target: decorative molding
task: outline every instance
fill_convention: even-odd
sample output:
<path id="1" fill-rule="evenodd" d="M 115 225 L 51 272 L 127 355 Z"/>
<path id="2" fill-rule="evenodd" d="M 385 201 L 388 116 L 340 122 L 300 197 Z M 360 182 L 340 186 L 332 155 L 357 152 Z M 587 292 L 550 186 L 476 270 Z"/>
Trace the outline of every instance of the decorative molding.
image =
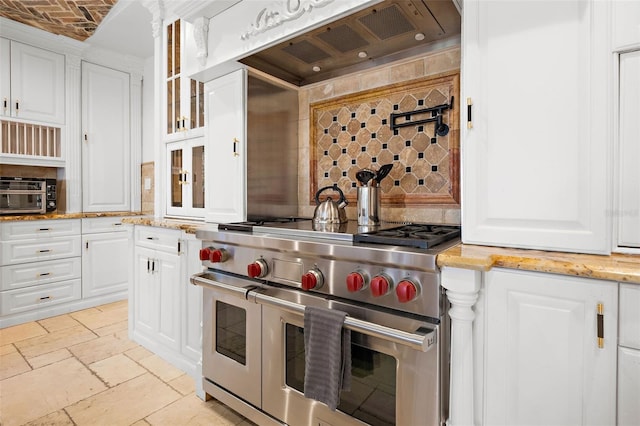
<path id="1" fill-rule="evenodd" d="M 152 27 L 152 35 L 154 39 L 159 37 L 162 35 L 163 25 L 163 20 L 165 16 L 165 5 L 163 0 L 144 0 L 142 5 L 149 10 L 152 15 L 151 25 Z"/>
<path id="2" fill-rule="evenodd" d="M 197 50 L 196 57 L 201 66 L 205 66 L 206 64 L 208 53 L 208 40 L 209 22 L 207 18 L 203 17 L 199 17 L 194 20 L 194 25 L 193 32 Z"/>
<path id="3" fill-rule="evenodd" d="M 306 13 L 311 13 L 312 9 L 322 7 L 333 2 L 335 0 L 282 0 L 262 9 L 256 17 L 255 22 L 251 24 L 248 30 L 241 35 L 241 39 L 246 40 L 253 36 L 263 33 L 268 30 L 280 26 L 286 22 L 298 19 Z"/>
<path id="4" fill-rule="evenodd" d="M 451 304 L 449 315 L 451 319 L 451 335 L 450 358 L 451 371 L 450 384 L 450 399 L 449 418 L 446 422 L 447 426 L 464 426 L 473 425 L 475 416 L 474 393 L 474 342 L 473 337 L 475 316 L 474 307 L 478 299 L 482 281 L 481 272 L 472 270 L 442 267 L 441 284 L 446 290 L 447 297 Z"/>

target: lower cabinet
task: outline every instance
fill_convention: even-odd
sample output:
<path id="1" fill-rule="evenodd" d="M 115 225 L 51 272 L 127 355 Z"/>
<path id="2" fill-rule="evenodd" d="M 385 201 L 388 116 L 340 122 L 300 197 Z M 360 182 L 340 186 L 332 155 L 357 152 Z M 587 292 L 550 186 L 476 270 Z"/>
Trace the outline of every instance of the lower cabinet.
<path id="1" fill-rule="evenodd" d="M 82 220 L 83 231 L 82 240 L 82 293 L 84 298 L 99 296 L 116 293 L 122 293 L 122 298 L 126 298 L 128 290 L 132 248 L 133 246 L 131 241 L 132 229 L 131 225 L 123 225 L 120 218 L 91 218 Z"/>
<path id="2" fill-rule="evenodd" d="M 635 426 L 640 425 L 640 305 L 640 285 L 626 284 L 620 284 L 620 303 L 618 361 L 618 408 L 617 424 L 623 426 Z"/>
<path id="3" fill-rule="evenodd" d="M 542 273 L 495 269 L 485 274 L 485 318 L 484 425 L 562 424 L 567 425 L 591 424 L 611 425 L 616 423 L 616 379 L 618 300 L 618 283 Z M 603 324 L 599 333 L 598 324 L 601 319 Z"/>
<path id="4" fill-rule="evenodd" d="M 135 341 L 193 377 L 196 384 L 196 392 L 203 395 L 201 385 L 201 311 L 202 297 L 200 288 L 190 284 L 189 277 L 201 268 L 198 258 L 199 245 L 194 235 L 188 234 L 183 231 L 145 226 L 135 226 L 135 260 L 133 284 L 130 288 L 129 305 L 129 335 Z"/>

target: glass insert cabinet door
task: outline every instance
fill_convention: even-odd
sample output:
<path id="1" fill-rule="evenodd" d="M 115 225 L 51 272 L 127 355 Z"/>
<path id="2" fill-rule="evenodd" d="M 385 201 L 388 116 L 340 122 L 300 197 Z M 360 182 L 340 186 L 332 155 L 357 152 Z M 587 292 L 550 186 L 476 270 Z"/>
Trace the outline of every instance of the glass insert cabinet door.
<path id="1" fill-rule="evenodd" d="M 204 138 L 200 137 L 167 144 L 167 175 L 168 179 L 167 186 L 167 216 L 203 217 L 205 204 L 205 155 Z"/>
<path id="2" fill-rule="evenodd" d="M 166 135 L 172 135 L 192 129 L 204 127 L 204 83 L 193 80 L 181 74 L 182 51 L 181 45 L 185 39 L 186 31 L 192 31 L 192 25 L 185 21 L 177 20 L 167 24 L 165 38 L 166 66 Z"/>

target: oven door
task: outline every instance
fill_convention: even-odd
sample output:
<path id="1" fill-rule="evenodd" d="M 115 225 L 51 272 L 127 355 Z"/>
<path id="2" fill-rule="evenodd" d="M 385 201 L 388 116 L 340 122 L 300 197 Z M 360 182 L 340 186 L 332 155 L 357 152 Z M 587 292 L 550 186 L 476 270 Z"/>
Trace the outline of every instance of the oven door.
<path id="1" fill-rule="evenodd" d="M 345 311 L 350 317 L 364 319 L 368 322 L 412 333 L 428 332 L 434 336 L 433 344 L 425 351 L 411 347 L 393 340 L 352 331 L 352 383 L 350 391 L 342 391 L 340 403 L 336 411 L 332 411 L 324 404 L 304 397 L 305 352 L 304 347 L 304 315 L 263 304 L 263 410 L 291 426 L 304 425 L 336 426 L 341 425 L 439 425 L 441 421 L 441 376 L 439 343 L 437 337 L 438 325 L 410 319 L 304 294 L 296 296 L 297 303 L 319 306 Z M 284 297 L 280 291 L 277 298 Z"/>
<path id="2" fill-rule="evenodd" d="M 44 201 L 44 191 L 12 190 L 0 190 L 0 214 L 42 214 L 46 213 L 46 204 Z"/>
<path id="3" fill-rule="evenodd" d="M 261 324 L 261 315 L 262 307 L 241 297 L 221 291 L 217 291 L 212 287 L 208 286 L 203 288 L 203 355 L 202 366 L 204 378 L 257 407 L 261 407 Z"/>

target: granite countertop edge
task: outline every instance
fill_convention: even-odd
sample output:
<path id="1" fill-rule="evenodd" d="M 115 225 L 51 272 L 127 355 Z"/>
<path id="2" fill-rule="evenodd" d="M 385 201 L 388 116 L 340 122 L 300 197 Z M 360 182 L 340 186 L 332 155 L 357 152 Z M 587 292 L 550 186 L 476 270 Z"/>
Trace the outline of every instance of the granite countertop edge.
<path id="1" fill-rule="evenodd" d="M 91 218 L 130 216 L 139 216 L 143 214 L 141 212 L 122 211 L 118 212 L 89 212 L 67 213 L 54 213 L 31 215 L 26 214 L 20 215 L 4 215 L 0 216 L 0 222 L 21 221 L 48 220 L 76 219 Z"/>
<path id="2" fill-rule="evenodd" d="M 437 256 L 437 265 L 441 268 L 446 267 L 486 271 L 496 268 L 503 268 L 551 273 L 630 283 L 640 284 L 640 254 L 625 254 L 597 255 L 522 249 L 463 244 L 459 244 L 446 250 Z"/>

